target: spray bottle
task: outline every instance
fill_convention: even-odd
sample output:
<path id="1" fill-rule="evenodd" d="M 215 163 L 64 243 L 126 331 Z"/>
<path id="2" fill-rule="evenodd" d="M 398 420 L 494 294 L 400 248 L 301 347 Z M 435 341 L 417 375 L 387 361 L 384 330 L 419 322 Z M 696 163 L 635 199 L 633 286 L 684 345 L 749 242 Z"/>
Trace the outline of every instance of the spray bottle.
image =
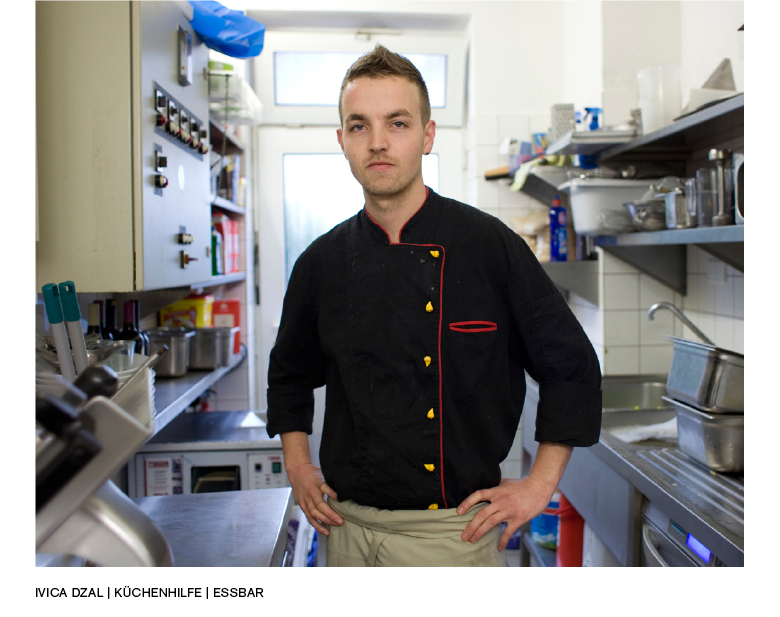
<path id="1" fill-rule="evenodd" d="M 549 212 L 550 228 L 550 262 L 567 261 L 567 220 L 566 209 L 561 206 L 561 201 L 558 194 L 556 194 Z"/>

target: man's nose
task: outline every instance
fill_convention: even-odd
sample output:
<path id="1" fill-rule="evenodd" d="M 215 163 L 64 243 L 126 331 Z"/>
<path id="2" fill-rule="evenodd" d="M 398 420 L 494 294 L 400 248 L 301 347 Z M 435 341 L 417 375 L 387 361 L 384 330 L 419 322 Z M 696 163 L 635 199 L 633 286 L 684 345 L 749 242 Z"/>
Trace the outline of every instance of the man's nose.
<path id="1" fill-rule="evenodd" d="M 371 135 L 370 144 L 369 146 L 372 152 L 377 152 L 382 151 L 387 149 L 387 137 L 386 132 L 383 128 L 379 128 L 371 131 Z"/>

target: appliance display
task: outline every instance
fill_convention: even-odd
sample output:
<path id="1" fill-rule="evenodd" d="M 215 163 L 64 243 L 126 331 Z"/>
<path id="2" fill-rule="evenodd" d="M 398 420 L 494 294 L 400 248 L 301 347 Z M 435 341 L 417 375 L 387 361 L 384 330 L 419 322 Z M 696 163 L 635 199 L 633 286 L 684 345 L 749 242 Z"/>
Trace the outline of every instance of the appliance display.
<path id="1" fill-rule="evenodd" d="M 286 487 L 290 486 L 284 467 L 281 440 L 278 436 L 272 439 L 267 436 L 265 425 L 257 411 L 217 411 L 197 413 L 182 413 L 137 452 L 128 468 L 128 484 L 130 497 L 139 497 Z"/>

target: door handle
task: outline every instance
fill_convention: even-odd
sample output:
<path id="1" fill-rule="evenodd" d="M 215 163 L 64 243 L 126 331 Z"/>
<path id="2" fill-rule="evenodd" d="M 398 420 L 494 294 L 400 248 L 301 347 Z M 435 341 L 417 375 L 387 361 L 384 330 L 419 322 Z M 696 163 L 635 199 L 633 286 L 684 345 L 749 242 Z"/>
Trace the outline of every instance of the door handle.
<path id="1" fill-rule="evenodd" d="M 651 530 L 647 524 L 643 524 L 642 535 L 643 544 L 653 559 L 657 562 L 655 565 L 663 567 L 669 567 L 669 565 L 660 554 L 654 543 Z"/>

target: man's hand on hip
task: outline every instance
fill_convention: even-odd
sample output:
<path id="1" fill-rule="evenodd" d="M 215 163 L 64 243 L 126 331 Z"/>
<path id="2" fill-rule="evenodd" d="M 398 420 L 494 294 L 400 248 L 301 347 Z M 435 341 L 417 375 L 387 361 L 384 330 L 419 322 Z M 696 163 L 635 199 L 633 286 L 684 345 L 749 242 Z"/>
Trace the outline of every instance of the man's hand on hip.
<path id="1" fill-rule="evenodd" d="M 304 463 L 292 468 L 287 468 L 287 474 L 293 490 L 294 498 L 304 512 L 308 520 L 315 528 L 319 532 L 325 535 L 329 535 L 328 525 L 342 525 L 343 521 L 324 500 L 324 493 L 336 500 L 338 494 L 325 482 L 321 469 L 310 463 Z"/>
<path id="2" fill-rule="evenodd" d="M 458 514 L 463 514 L 479 502 L 486 501 L 490 503 L 478 513 L 465 529 L 461 537 L 465 541 L 476 542 L 491 529 L 502 522 L 507 522 L 507 526 L 500 539 L 498 547 L 500 551 L 505 548 L 514 532 L 525 523 L 542 512 L 548 505 L 550 498 L 546 487 L 530 476 L 522 480 L 516 479 L 502 479 L 498 487 L 476 491 L 458 506 Z"/>
<path id="3" fill-rule="evenodd" d="M 528 477 L 521 480 L 515 479 L 502 479 L 497 487 L 477 491 L 465 499 L 457 509 L 458 514 L 463 514 L 479 502 L 490 502 L 474 518 L 465 529 L 461 537 L 463 541 L 476 542 L 491 529 L 502 522 L 507 522 L 507 526 L 500 539 L 498 549 L 503 550 L 516 530 L 543 511 L 547 506 L 564 472 L 572 451 L 571 446 L 548 442 L 541 442 L 538 447 L 537 454 Z"/>

